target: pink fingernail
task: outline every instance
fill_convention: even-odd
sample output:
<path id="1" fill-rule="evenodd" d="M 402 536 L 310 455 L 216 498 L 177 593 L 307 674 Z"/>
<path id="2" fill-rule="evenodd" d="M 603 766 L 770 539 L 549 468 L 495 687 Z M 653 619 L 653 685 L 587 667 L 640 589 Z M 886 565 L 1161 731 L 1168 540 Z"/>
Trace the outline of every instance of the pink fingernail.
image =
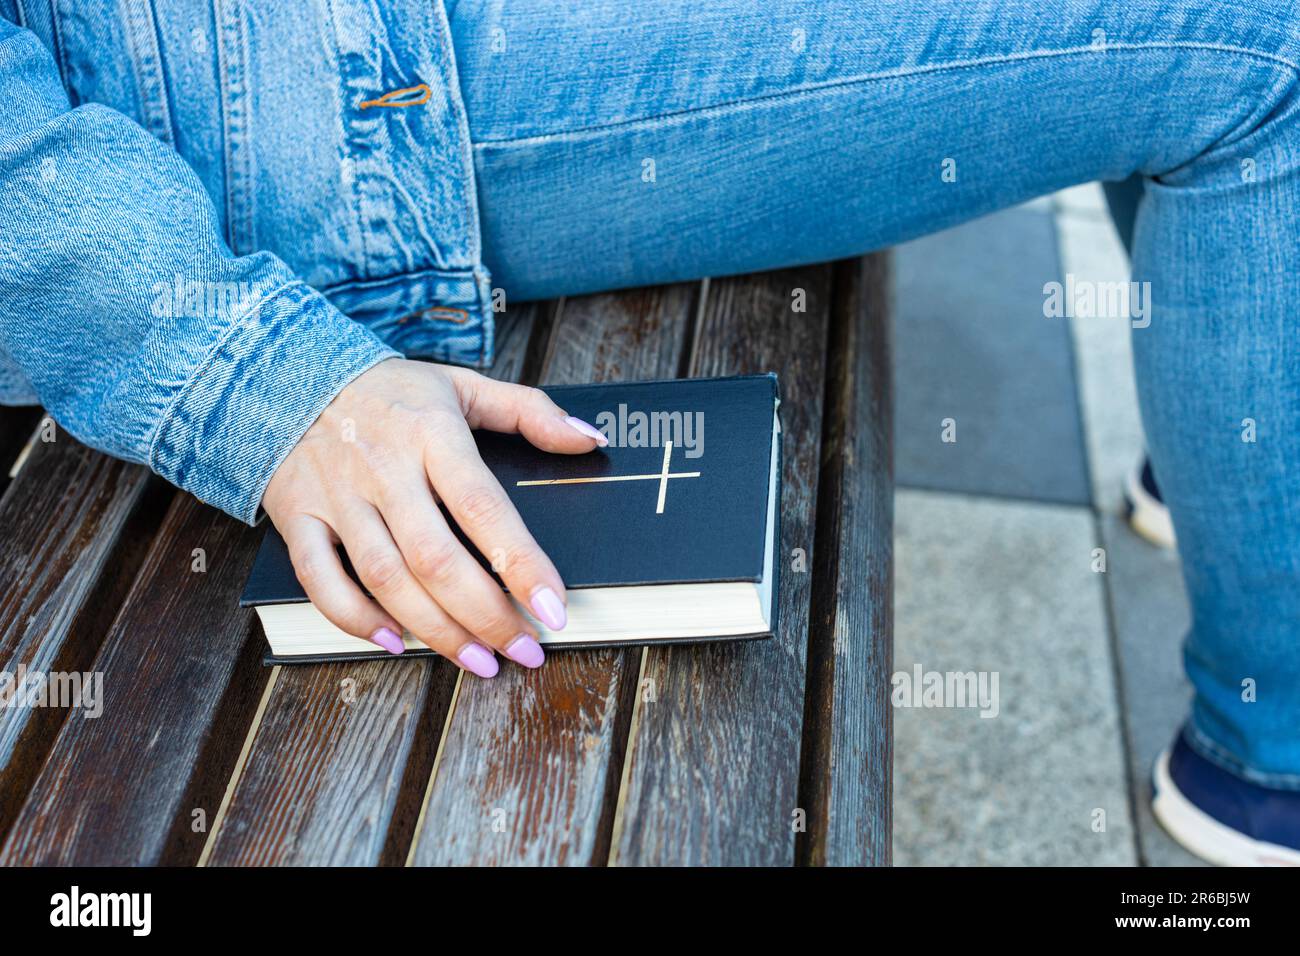
<path id="1" fill-rule="evenodd" d="M 608 445 L 608 440 L 598 429 L 586 422 L 573 416 L 565 417 L 565 422 L 577 431 L 586 437 L 595 440 L 601 448 Z"/>
<path id="2" fill-rule="evenodd" d="M 405 648 L 402 638 L 388 627 L 381 627 L 370 636 L 370 640 L 393 655 L 401 655 Z"/>
<path id="3" fill-rule="evenodd" d="M 538 668 L 544 663 L 545 655 L 540 644 L 528 634 L 520 634 L 514 640 L 504 651 L 507 657 L 519 664 L 531 668 Z"/>
<path id="4" fill-rule="evenodd" d="M 568 621 L 565 606 L 556 593 L 551 588 L 543 586 L 539 588 L 533 593 L 530 603 L 534 612 L 541 621 L 551 630 L 562 630 Z"/>
<path id="5" fill-rule="evenodd" d="M 483 678 L 492 678 L 499 672 L 499 665 L 493 653 L 485 647 L 476 643 L 467 643 L 458 654 L 458 661 L 468 670 Z"/>

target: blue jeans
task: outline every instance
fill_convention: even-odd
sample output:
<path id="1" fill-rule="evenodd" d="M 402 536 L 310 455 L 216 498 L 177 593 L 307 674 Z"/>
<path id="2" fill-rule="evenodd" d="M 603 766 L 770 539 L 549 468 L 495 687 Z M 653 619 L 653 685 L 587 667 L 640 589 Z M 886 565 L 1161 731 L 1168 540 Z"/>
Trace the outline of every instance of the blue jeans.
<path id="1" fill-rule="evenodd" d="M 1133 234 L 1133 279 L 1151 284 L 1151 324 L 1133 331 L 1135 361 L 1151 457 L 1174 519 L 1193 616 L 1184 659 L 1195 693 L 1191 736 L 1208 757 L 1261 784 L 1300 789 L 1300 349 L 1295 336 L 1300 289 L 1300 21 L 1291 0 L 1149 0 L 842 2 L 619 3 L 600 0 L 571 5 L 518 1 L 506 4 L 448 4 L 477 177 L 485 261 L 510 298 L 539 298 L 816 262 L 880 249 L 1080 182 L 1142 176 L 1144 187 Z"/>

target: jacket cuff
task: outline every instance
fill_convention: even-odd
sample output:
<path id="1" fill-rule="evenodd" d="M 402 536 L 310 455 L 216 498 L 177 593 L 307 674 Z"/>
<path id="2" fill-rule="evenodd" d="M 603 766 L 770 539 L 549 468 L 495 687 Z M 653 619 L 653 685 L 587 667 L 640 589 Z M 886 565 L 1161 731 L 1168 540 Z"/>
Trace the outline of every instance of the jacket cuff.
<path id="1" fill-rule="evenodd" d="M 296 280 L 275 292 L 229 328 L 168 406 L 149 448 L 149 466 L 162 477 L 250 525 L 257 523 L 262 496 L 275 470 L 337 393 L 355 378 L 380 361 L 401 355 L 363 326 L 344 316 L 318 293 Z"/>

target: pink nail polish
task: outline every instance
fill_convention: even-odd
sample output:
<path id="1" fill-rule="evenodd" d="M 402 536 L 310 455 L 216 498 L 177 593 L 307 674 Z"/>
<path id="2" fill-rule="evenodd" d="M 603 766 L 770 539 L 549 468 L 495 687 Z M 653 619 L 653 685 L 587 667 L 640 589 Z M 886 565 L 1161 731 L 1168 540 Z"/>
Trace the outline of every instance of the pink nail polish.
<path id="1" fill-rule="evenodd" d="M 504 652 L 510 659 L 524 666 L 531 668 L 538 668 L 544 663 L 545 655 L 541 645 L 528 634 L 519 634 Z"/>
<path id="2" fill-rule="evenodd" d="M 565 422 L 581 434 L 596 441 L 600 447 L 604 447 L 608 445 L 608 440 L 598 429 L 586 422 L 573 416 L 565 417 Z"/>
<path id="3" fill-rule="evenodd" d="M 567 615 L 565 607 L 553 589 L 544 586 L 537 589 L 533 594 L 530 601 L 531 607 L 538 618 L 551 630 L 560 630 L 564 628 L 567 622 Z"/>
<path id="4" fill-rule="evenodd" d="M 400 655 L 405 649 L 403 639 L 388 627 L 380 627 L 368 639 L 393 655 Z"/>
<path id="5" fill-rule="evenodd" d="M 493 653 L 485 647 L 476 643 L 468 643 L 460 651 L 457 659 L 466 669 L 482 678 L 492 678 L 499 672 L 499 665 Z"/>

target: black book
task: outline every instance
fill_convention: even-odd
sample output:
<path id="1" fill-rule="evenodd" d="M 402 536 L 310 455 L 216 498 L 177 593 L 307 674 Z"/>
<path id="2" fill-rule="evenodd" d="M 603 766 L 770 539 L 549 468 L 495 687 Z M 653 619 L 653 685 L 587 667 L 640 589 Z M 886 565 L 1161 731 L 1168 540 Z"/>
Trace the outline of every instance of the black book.
<path id="1" fill-rule="evenodd" d="M 601 429 L 610 445 L 577 457 L 539 451 L 520 436 L 475 432 L 481 456 L 509 495 L 531 533 L 555 565 L 566 585 L 568 624 L 562 631 L 549 631 L 521 605 L 547 647 L 687 643 L 769 637 L 776 629 L 781 453 L 777 382 L 775 375 L 546 387 L 559 407 Z M 281 536 L 270 527 L 262 543 L 240 603 L 258 609 L 271 650 L 267 660 L 276 663 L 390 656 L 370 643 L 338 630 L 311 605 L 297 580 Z M 408 653 L 431 652 L 407 633 Z M 486 569 L 491 565 L 460 535 Z"/>

